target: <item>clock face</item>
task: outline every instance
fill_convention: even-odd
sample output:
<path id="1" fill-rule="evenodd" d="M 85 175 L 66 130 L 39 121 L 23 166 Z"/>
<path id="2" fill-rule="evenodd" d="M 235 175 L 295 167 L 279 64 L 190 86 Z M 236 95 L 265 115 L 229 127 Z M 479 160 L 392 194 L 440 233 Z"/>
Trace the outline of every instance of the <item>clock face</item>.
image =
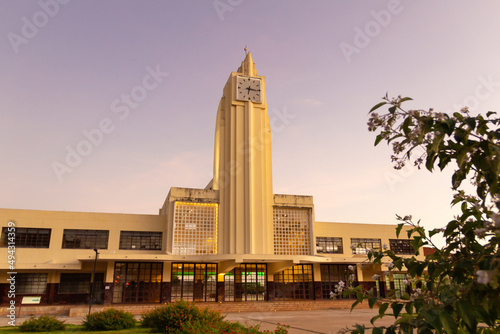
<path id="1" fill-rule="evenodd" d="M 243 76 L 237 76 L 236 83 L 236 100 L 250 101 L 260 103 L 262 103 L 262 93 L 261 91 L 262 87 L 262 83 L 260 78 L 256 78 Z"/>

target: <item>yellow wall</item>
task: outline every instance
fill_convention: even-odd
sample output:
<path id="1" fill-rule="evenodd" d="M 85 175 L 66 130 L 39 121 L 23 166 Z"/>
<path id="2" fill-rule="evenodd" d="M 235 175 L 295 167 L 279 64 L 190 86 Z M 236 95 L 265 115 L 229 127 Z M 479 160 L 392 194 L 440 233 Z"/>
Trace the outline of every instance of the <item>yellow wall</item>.
<path id="1" fill-rule="evenodd" d="M 49 248 L 23 248 L 17 247 L 15 254 L 16 259 L 15 266 L 17 270 L 26 269 L 45 269 L 78 270 L 82 266 L 78 258 L 89 258 L 89 262 L 95 258 L 95 252 L 91 249 L 62 249 L 63 229 L 84 229 L 109 230 L 108 250 L 98 250 L 102 254 L 141 254 L 145 252 L 149 254 L 162 254 L 165 248 L 162 244 L 163 251 L 125 250 L 119 250 L 120 231 L 152 231 L 165 233 L 166 217 L 158 215 L 116 214 L 104 213 L 67 212 L 53 211 L 6 209 L 0 209 L 0 226 L 7 226 L 9 221 L 14 221 L 17 228 L 51 228 L 51 234 Z M 8 255 L 8 248 L 0 247 L 0 259 L 6 260 Z M 0 269 L 8 269 L 8 263 L 4 260 L 0 262 Z"/>

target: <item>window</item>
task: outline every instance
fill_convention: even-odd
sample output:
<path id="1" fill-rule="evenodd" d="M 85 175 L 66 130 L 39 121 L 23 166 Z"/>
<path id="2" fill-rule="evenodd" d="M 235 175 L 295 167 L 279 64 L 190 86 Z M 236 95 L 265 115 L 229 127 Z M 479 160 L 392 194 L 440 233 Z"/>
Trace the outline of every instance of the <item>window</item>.
<path id="1" fill-rule="evenodd" d="M 17 275 L 16 280 L 16 292 L 20 294 L 42 294 L 46 293 L 47 279 L 47 273 L 22 273 Z"/>
<path id="2" fill-rule="evenodd" d="M 183 299 L 189 301 L 216 301 L 217 283 L 217 264 L 189 263 L 172 263 L 171 294 L 171 300 L 175 301 Z"/>
<path id="3" fill-rule="evenodd" d="M 330 237 L 316 237 L 316 249 L 317 253 L 331 253 L 342 254 L 343 252 L 342 238 Z"/>
<path id="4" fill-rule="evenodd" d="M 407 239 L 391 239 L 389 240 L 390 244 L 390 248 L 395 254 L 406 255 L 411 255 L 415 254 L 415 250 L 411 244 L 411 240 Z"/>
<path id="5" fill-rule="evenodd" d="M 108 241 L 109 231 L 105 230 L 86 230 L 68 229 L 64 229 L 62 248 L 75 249 L 107 249 L 108 245 Z"/>
<path id="6" fill-rule="evenodd" d="M 322 297 L 324 299 L 331 299 L 332 295 L 331 296 L 332 291 L 337 298 L 344 298 L 343 294 L 337 290 L 340 280 L 347 285 L 351 279 L 350 275 L 356 275 L 353 277 L 353 281 L 357 281 L 357 274 L 356 270 L 353 271 L 349 270 L 349 264 L 320 264 L 321 275 Z M 351 264 L 355 269 L 356 265 Z M 345 297 L 347 298 L 351 298 L 356 296 Z"/>
<path id="7" fill-rule="evenodd" d="M 368 252 L 374 249 L 381 249 L 381 240 L 379 239 L 368 239 L 356 238 L 352 238 L 351 241 L 351 246 L 352 254 L 368 254 Z"/>
<path id="8" fill-rule="evenodd" d="M 160 302 L 162 277 L 163 267 L 163 263 L 140 262 L 116 262 L 115 265 L 113 294 L 113 303 L 151 303 Z"/>
<path id="9" fill-rule="evenodd" d="M 398 299 L 402 297 L 407 291 L 408 290 L 408 286 L 404 284 L 406 279 L 406 275 L 404 274 L 393 274 L 394 282 L 395 295 Z"/>
<path id="10" fill-rule="evenodd" d="M 59 293 L 68 293 L 79 294 L 77 293 L 84 294 L 89 293 L 90 289 L 91 277 L 92 274 L 88 273 L 61 273 L 59 288 Z"/>
<path id="11" fill-rule="evenodd" d="M 2 244 L 4 247 L 7 246 L 9 240 L 7 236 L 8 234 L 15 233 L 15 246 L 21 248 L 49 248 L 51 229 L 37 228 L 15 228 L 15 232 L 7 233 L 7 227 L 2 227 Z"/>
<path id="12" fill-rule="evenodd" d="M 284 270 L 274 275 L 275 289 L 275 300 L 314 300 L 313 275 L 313 270 L 312 265 L 308 264 L 302 265 L 295 265 L 292 267 Z"/>
<path id="13" fill-rule="evenodd" d="M 307 208 L 273 207 L 273 214 L 274 236 L 274 254 L 281 255 L 311 255 L 311 210 Z"/>
<path id="14" fill-rule="evenodd" d="M 224 276 L 225 294 L 225 301 L 262 301 L 266 299 L 266 271 L 267 267 L 266 264 L 240 264 Z"/>
<path id="15" fill-rule="evenodd" d="M 188 255 L 213 254 L 217 254 L 217 235 L 218 213 L 218 204 L 214 203 L 203 203 L 181 202 L 176 202 L 174 212 L 173 247 L 172 251 L 174 255 Z"/>
<path id="16" fill-rule="evenodd" d="M 119 249 L 145 250 L 161 250 L 162 246 L 162 232 L 152 232 L 130 231 L 121 231 L 120 236 L 120 242 Z"/>

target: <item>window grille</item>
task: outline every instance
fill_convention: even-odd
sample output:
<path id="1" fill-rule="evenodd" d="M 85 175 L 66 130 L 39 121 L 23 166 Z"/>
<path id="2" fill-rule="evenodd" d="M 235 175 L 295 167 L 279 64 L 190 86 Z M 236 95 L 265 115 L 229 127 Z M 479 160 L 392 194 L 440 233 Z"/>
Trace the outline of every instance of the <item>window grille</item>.
<path id="1" fill-rule="evenodd" d="M 119 249 L 140 250 L 162 250 L 162 232 L 153 232 L 131 231 L 121 231 L 120 236 L 120 242 Z"/>
<path id="2" fill-rule="evenodd" d="M 73 249 L 108 249 L 108 242 L 109 230 L 88 230 L 68 229 L 64 229 L 63 238 L 62 248 Z"/>
<path id="3" fill-rule="evenodd" d="M 42 294 L 46 293 L 47 279 L 47 273 L 19 273 L 16 278 L 16 285 L 17 293 L 22 294 Z"/>
<path id="4" fill-rule="evenodd" d="M 376 249 L 381 249 L 381 240 L 379 239 L 357 238 L 351 238 L 351 246 L 352 254 L 368 254 L 369 251 Z"/>
<path id="5" fill-rule="evenodd" d="M 332 237 L 316 237 L 316 249 L 317 253 L 329 253 L 342 254 L 343 252 L 342 238 Z"/>
<path id="6" fill-rule="evenodd" d="M 51 229 L 39 228 L 19 228 L 15 227 L 15 246 L 21 248 L 49 248 Z M 7 227 L 2 227 L 2 244 L 5 248 L 8 244 L 8 232 Z"/>
<path id="7" fill-rule="evenodd" d="M 415 251 L 412 245 L 411 244 L 411 240 L 407 239 L 391 239 L 389 240 L 390 244 L 390 248 L 395 254 L 404 255 L 414 255 Z"/>
<path id="8" fill-rule="evenodd" d="M 278 255 L 311 255 L 311 210 L 307 208 L 274 207 L 273 211 L 274 231 L 274 253 Z"/>
<path id="9" fill-rule="evenodd" d="M 218 204 L 214 203 L 204 203 L 176 202 L 174 212 L 173 245 L 172 254 L 177 255 L 217 254 L 217 235 L 218 213 Z"/>

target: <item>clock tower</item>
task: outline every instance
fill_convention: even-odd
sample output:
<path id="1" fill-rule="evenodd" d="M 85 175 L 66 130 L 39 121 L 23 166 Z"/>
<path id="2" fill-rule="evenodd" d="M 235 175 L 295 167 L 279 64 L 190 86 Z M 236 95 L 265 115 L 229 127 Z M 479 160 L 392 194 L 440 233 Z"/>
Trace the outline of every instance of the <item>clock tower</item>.
<path id="1" fill-rule="evenodd" d="M 214 167 L 212 189 L 219 192 L 219 203 L 218 254 L 273 254 L 273 204 L 271 146 L 271 132 L 265 93 L 265 77 L 258 76 L 252 57 L 249 51 L 237 72 L 232 72 L 223 90 L 223 94 L 218 108 L 215 134 Z"/>

